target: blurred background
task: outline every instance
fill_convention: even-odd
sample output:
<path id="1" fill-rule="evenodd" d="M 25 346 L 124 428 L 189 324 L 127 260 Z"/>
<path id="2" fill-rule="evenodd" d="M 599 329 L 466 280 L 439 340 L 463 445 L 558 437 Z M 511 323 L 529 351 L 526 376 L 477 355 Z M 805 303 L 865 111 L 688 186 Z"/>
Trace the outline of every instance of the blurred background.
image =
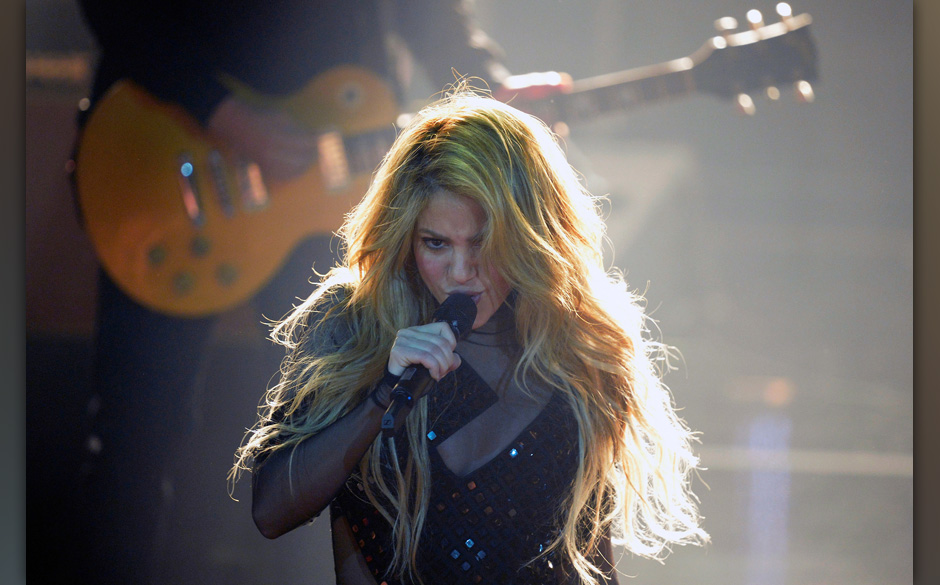
<path id="1" fill-rule="evenodd" d="M 905 1 L 808 0 L 793 3 L 794 14 L 810 13 L 820 72 L 812 103 L 801 103 L 786 85 L 777 101 L 755 93 L 753 115 L 743 115 L 733 103 L 703 93 L 653 103 L 571 125 L 566 148 L 592 192 L 608 196 L 609 263 L 623 270 L 633 288 L 644 291 L 663 340 L 683 355 L 666 379 L 688 425 L 700 431 L 703 471 L 695 486 L 713 543 L 703 548 L 678 548 L 663 564 L 625 556 L 618 563 L 625 584 L 892 585 L 913 582 L 914 519 L 913 422 L 913 4 Z M 64 168 L 73 144 L 75 106 L 87 91 L 96 49 L 72 1 L 26 0 L 25 245 L 27 577 L 46 575 L 56 549 L 58 506 L 73 471 L 66 446 L 81 440 L 79 424 L 43 424 L 49 419 L 78 421 L 87 402 L 96 265 L 91 245 L 76 221 Z M 235 311 L 218 325 L 195 420 L 192 451 L 177 463 L 194 480 L 178 493 L 178 535 L 170 552 L 172 583 L 333 583 L 328 525 L 323 519 L 275 541 L 264 540 L 251 523 L 247 482 L 240 483 L 232 501 L 225 480 L 234 452 L 270 377 L 270 345 L 258 334 L 250 315 Z M 638 2 L 627 0 L 476 0 L 479 24 L 504 47 L 512 72 L 559 70 L 580 79 L 687 57 L 715 35 L 714 20 L 759 8 L 768 22 L 777 20 L 773 2 L 724 0 Z"/>

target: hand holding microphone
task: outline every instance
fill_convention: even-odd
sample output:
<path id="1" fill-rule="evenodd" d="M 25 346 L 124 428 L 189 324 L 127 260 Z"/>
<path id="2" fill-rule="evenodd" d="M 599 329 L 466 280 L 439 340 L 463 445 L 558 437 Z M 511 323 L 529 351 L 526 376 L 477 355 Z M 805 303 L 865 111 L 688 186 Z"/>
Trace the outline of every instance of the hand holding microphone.
<path id="1" fill-rule="evenodd" d="M 423 395 L 432 379 L 439 379 L 459 366 L 461 358 L 452 352 L 458 340 L 469 332 L 476 317 L 476 306 L 471 297 L 459 292 L 447 297 L 434 313 L 431 324 L 411 328 L 402 331 L 391 352 L 389 362 L 389 371 L 394 374 L 402 367 L 401 376 L 391 392 L 391 400 L 382 420 L 383 436 L 388 437 L 394 433 L 395 423 L 402 408 Z"/>

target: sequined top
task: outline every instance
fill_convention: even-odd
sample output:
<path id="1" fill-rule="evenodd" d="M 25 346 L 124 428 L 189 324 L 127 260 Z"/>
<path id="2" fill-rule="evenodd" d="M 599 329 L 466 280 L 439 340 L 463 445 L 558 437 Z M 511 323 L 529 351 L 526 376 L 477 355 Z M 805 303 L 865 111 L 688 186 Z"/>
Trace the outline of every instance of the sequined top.
<path id="1" fill-rule="evenodd" d="M 430 429 L 426 438 L 430 458 L 431 496 L 416 565 L 426 583 L 467 584 L 547 584 L 556 582 L 555 551 L 530 563 L 558 534 L 558 519 L 564 517 L 563 504 L 578 466 L 577 425 L 567 401 L 557 391 L 529 424 L 498 455 L 462 476 L 450 471 L 436 447 L 499 401 L 496 393 L 465 360 L 457 370 L 440 381 L 427 397 Z M 345 515 L 370 571 L 378 582 L 400 583 L 385 573 L 391 562 L 391 527 L 366 498 L 362 482 L 353 475 L 331 505 L 331 514 Z M 397 445 L 407 444 L 403 429 L 399 431 Z"/>

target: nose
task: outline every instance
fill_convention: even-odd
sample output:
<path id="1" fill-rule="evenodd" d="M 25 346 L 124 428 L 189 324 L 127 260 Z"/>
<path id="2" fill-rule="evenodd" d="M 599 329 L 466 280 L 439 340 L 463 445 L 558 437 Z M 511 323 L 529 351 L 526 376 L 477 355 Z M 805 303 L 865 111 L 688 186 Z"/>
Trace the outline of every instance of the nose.
<path id="1" fill-rule="evenodd" d="M 473 279 L 476 275 L 477 270 L 476 265 L 476 258 L 470 253 L 466 251 L 455 250 L 451 267 L 451 276 L 454 281 L 460 284 L 465 283 Z"/>

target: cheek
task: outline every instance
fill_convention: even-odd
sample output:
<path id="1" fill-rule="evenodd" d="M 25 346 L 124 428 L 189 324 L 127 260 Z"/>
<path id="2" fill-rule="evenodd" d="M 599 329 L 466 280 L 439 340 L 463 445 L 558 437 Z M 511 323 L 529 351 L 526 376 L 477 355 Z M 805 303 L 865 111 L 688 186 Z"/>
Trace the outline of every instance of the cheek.
<path id="1" fill-rule="evenodd" d="M 439 296 L 438 292 L 440 288 L 441 276 L 443 272 L 442 263 L 434 256 L 426 253 L 418 246 L 414 246 L 414 256 L 417 269 L 422 280 L 428 288 L 435 296 Z"/>
<path id="2" fill-rule="evenodd" d="M 494 269 L 491 268 L 487 270 L 487 277 L 494 301 L 498 304 L 502 303 L 508 295 L 510 291 L 510 284 Z"/>

